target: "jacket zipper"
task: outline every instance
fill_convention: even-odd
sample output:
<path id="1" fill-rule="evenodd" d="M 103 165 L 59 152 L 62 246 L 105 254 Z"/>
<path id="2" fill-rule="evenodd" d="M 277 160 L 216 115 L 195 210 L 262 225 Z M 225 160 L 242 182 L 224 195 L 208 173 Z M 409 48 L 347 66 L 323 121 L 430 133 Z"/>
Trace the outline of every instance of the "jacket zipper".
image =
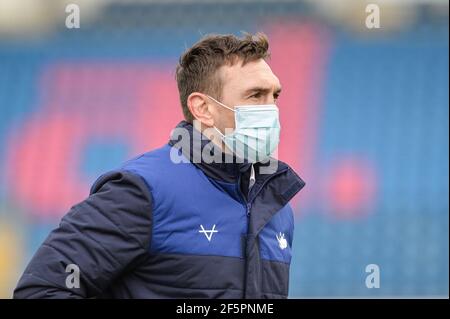
<path id="1" fill-rule="evenodd" d="M 266 180 L 264 182 L 261 186 L 258 191 L 255 195 L 252 200 L 249 201 L 249 196 L 248 196 L 246 201 L 245 198 L 242 193 L 240 185 L 241 177 L 241 175 L 239 176 L 238 181 L 238 187 L 239 193 L 243 201 L 244 203 L 245 201 L 245 206 L 247 218 L 250 218 L 250 213 L 253 200 L 254 200 L 267 183 L 275 177 L 287 171 L 288 167 L 276 173 Z M 251 166 L 251 171 L 249 185 L 248 195 L 249 195 L 250 195 L 251 188 L 252 188 L 255 182 L 255 173 L 253 163 Z"/>
<path id="2" fill-rule="evenodd" d="M 251 171 L 250 175 L 249 186 L 247 198 L 248 198 L 249 194 L 250 194 L 251 190 L 255 183 L 255 171 L 254 166 L 255 165 L 251 164 Z M 247 216 L 249 219 L 250 215 L 251 205 L 251 201 L 247 201 Z"/>
<path id="3" fill-rule="evenodd" d="M 238 180 L 237 186 L 238 190 L 240 196 L 244 207 L 246 211 L 246 215 L 248 219 L 250 216 L 251 203 L 246 200 L 244 195 L 241 190 L 240 183 L 241 185 L 241 175 L 239 175 Z"/>
<path id="4" fill-rule="evenodd" d="M 245 200 L 245 198 L 242 193 L 241 189 L 240 184 L 241 175 L 239 175 L 238 182 L 238 186 L 239 192 L 241 196 L 245 202 L 246 212 L 248 222 L 249 224 L 250 218 L 250 214 L 252 203 L 252 202 L 257 196 L 267 183 L 268 181 L 282 173 L 288 170 L 286 169 L 276 173 L 265 181 L 264 182 L 261 186 L 257 193 L 255 195 L 252 200 Z M 251 168 L 252 170 L 250 177 L 250 181 L 249 186 L 248 195 L 250 195 L 251 188 L 250 185 L 253 187 L 253 186 L 255 182 L 254 170 L 253 163 Z M 248 274 L 247 265 L 248 261 L 246 257 L 245 261 L 246 265 L 245 278 L 245 286 L 247 283 L 247 278 Z M 251 183 L 252 179 L 253 183 L 251 185 Z M 247 199 L 249 199 L 249 196 L 247 196 Z M 253 175 L 253 179 L 252 178 Z"/>

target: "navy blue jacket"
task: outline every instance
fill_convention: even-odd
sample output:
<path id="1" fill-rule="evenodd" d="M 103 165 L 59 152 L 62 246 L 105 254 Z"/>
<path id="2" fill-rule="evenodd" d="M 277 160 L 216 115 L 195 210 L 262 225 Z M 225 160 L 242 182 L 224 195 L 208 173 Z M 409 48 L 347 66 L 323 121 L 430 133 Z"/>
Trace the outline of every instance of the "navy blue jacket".
<path id="1" fill-rule="evenodd" d="M 207 163 L 194 160 L 210 143 L 206 139 L 196 147 L 191 141 L 194 132 L 199 133 L 188 123 L 183 121 L 177 126 L 190 132 L 187 141 L 174 134 L 167 145 L 126 162 L 121 168 L 103 175 L 95 182 L 87 199 L 72 207 L 56 229 L 50 234 L 29 263 L 14 292 L 14 298 L 286 298 L 288 294 L 289 270 L 294 224 L 292 210 L 288 202 L 305 184 L 290 167 L 279 161 L 275 173 L 261 174 L 261 164 L 237 163 Z M 66 283 L 68 264 L 76 264 L 80 271 L 80 288 L 67 288 Z"/>

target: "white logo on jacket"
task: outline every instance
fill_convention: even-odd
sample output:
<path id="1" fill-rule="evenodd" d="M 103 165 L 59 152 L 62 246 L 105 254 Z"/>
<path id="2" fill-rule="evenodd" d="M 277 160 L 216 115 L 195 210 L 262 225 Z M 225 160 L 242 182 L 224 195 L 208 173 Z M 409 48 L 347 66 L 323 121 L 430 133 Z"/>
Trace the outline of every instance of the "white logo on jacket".
<path id="1" fill-rule="evenodd" d="M 283 250 L 288 247 L 287 240 L 285 238 L 285 237 L 284 233 L 281 233 L 280 231 L 280 233 L 276 235 L 277 241 L 278 239 L 279 247 Z"/>
<path id="2" fill-rule="evenodd" d="M 215 229 L 216 225 L 214 224 L 212 229 L 208 230 L 205 230 L 204 226 L 200 224 L 201 230 L 199 230 L 199 233 L 204 233 L 209 242 L 211 241 L 213 233 L 217 233 L 219 231 Z"/>

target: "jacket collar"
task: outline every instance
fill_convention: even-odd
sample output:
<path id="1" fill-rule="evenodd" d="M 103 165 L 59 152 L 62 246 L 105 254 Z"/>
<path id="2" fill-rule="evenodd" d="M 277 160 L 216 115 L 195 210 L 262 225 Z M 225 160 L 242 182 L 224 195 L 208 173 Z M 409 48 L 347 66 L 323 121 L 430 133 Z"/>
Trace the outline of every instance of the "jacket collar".
<path id="1" fill-rule="evenodd" d="M 235 157 L 233 155 L 231 163 L 225 161 L 225 154 L 216 147 L 213 147 L 214 145 L 209 139 L 195 128 L 192 124 L 185 121 L 181 121 L 172 132 L 169 145 L 179 148 L 184 156 L 192 163 L 204 172 L 207 176 L 217 180 L 222 180 L 226 182 L 235 182 L 242 173 L 249 169 L 250 165 L 248 162 L 240 163 L 237 162 Z M 215 155 L 220 157 L 220 161 L 205 162 L 202 157 L 203 152 L 208 152 L 208 150 L 213 157 Z M 219 150 L 220 154 L 215 154 Z"/>
<path id="2" fill-rule="evenodd" d="M 265 174 L 257 175 L 256 180 L 247 200 L 247 204 L 253 203 L 253 206 L 264 207 L 257 216 L 250 217 L 249 236 L 254 239 L 273 215 L 289 202 L 293 196 L 305 186 L 305 182 L 285 163 L 278 160 L 278 165 L 277 170 L 270 174 Z M 223 161 L 219 163 L 215 162 L 207 163 L 203 161 L 194 161 L 195 157 L 201 159 L 200 155 L 212 142 L 203 135 L 200 143 L 193 143 L 193 135 L 197 133 L 197 139 L 201 133 L 194 128 L 192 124 L 182 120 L 172 132 L 169 145 L 179 149 L 188 160 L 199 168 L 210 178 L 227 182 L 239 182 L 241 175 L 248 171 L 251 166 L 248 162 L 240 163 Z M 258 171 L 261 164 L 255 163 L 255 171 Z M 270 181 L 271 187 L 263 187 Z M 256 202 L 253 200 L 257 197 L 261 198 Z M 250 248 L 255 243 L 250 241 Z M 219 148 L 211 148 L 213 152 Z M 278 177 L 272 179 L 273 175 L 278 175 Z M 221 152 L 221 156 L 225 155 Z"/>
<path id="3" fill-rule="evenodd" d="M 169 145 L 180 149 L 184 156 L 192 163 L 200 169 L 209 177 L 227 182 L 236 182 L 242 174 L 248 171 L 252 164 L 247 161 L 238 160 L 235 156 L 227 155 L 233 158 L 225 161 L 225 154 L 217 147 L 213 147 L 214 145 L 206 136 L 201 133 L 190 123 L 185 121 L 181 121 L 172 132 L 169 142 Z M 217 158 L 221 158 L 221 162 L 214 161 L 207 163 L 203 161 L 201 155 L 209 151 L 212 157 L 218 150 Z M 267 178 L 276 173 L 290 168 L 284 162 L 277 160 L 277 169 L 271 174 L 265 174 Z M 264 164 L 254 163 L 255 171 L 258 171 L 258 168 Z"/>

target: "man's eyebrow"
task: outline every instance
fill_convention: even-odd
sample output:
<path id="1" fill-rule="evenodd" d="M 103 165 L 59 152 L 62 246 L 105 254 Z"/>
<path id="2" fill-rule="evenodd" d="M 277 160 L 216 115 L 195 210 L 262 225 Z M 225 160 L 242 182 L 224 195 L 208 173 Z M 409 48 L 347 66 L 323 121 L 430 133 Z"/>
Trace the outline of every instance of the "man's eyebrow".
<path id="1" fill-rule="evenodd" d="M 271 88 L 265 87 L 253 87 L 248 89 L 244 92 L 244 96 L 245 95 L 255 92 L 267 93 L 271 91 Z M 275 90 L 274 94 L 280 94 L 282 88 L 280 87 Z"/>

